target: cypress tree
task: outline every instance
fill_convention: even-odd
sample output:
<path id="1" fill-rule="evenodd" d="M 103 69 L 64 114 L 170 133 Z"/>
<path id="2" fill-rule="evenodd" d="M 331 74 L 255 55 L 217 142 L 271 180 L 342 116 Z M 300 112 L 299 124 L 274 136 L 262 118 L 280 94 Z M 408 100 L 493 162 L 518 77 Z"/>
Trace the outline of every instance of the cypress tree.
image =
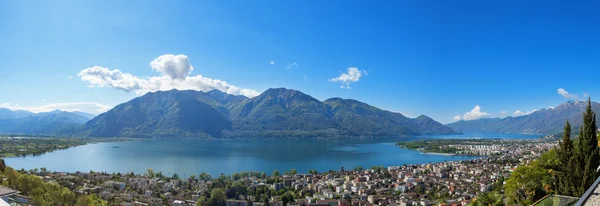
<path id="1" fill-rule="evenodd" d="M 584 191 L 588 189 L 598 176 L 597 170 L 600 165 L 600 154 L 598 148 L 598 143 L 596 131 L 597 129 L 596 125 L 595 114 L 592 110 L 591 105 L 591 99 L 588 99 L 588 104 L 585 112 L 583 116 L 583 124 L 580 129 L 579 144 L 579 156 L 580 162 L 583 166 L 583 173 L 581 177 L 581 190 Z"/>
<path id="2" fill-rule="evenodd" d="M 4 172 L 6 168 L 6 165 L 4 159 L 1 159 L 0 157 L 0 172 Z"/>
<path id="3" fill-rule="evenodd" d="M 557 150 L 558 155 L 560 163 L 560 167 L 559 184 L 559 193 L 563 195 L 572 196 L 574 192 L 573 191 L 573 182 L 572 175 L 570 175 L 574 172 L 570 170 L 574 167 L 572 162 L 574 157 L 574 150 L 572 141 L 570 135 L 571 131 L 571 127 L 569 121 L 567 121 L 564 127 L 562 139 Z"/>

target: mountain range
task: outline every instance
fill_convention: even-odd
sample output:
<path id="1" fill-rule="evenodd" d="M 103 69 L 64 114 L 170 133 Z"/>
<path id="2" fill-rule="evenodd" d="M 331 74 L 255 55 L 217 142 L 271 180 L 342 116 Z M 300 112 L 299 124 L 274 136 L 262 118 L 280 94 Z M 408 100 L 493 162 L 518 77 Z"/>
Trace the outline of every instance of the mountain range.
<path id="1" fill-rule="evenodd" d="M 567 119 L 575 129 L 580 126 L 587 101 L 569 101 L 554 108 L 538 110 L 530 114 L 516 117 L 496 118 L 487 118 L 456 122 L 444 125 L 424 115 L 412 119 L 399 113 L 384 110 L 353 99 L 332 98 L 322 101 L 296 90 L 281 88 L 268 89 L 254 98 L 227 94 L 217 90 L 206 92 L 187 90 L 176 90 L 151 92 L 121 104 L 106 112 L 97 116 L 80 112 L 55 111 L 38 113 L 0 108 L 0 133 L 12 134 L 103 137 L 138 137 L 142 138 L 165 137 L 204 138 L 316 138 L 373 137 L 392 137 L 437 134 L 452 134 L 461 132 L 554 134 L 561 131 Z M 592 102 L 593 111 L 600 112 L 600 104 Z"/>
<path id="2" fill-rule="evenodd" d="M 42 135 L 61 135 L 76 132 L 80 126 L 95 116 L 93 115 L 82 112 L 70 112 L 58 110 L 47 112 L 34 113 L 32 112 L 21 110 L 12 110 L 4 108 L 0 108 L 0 133 L 17 134 Z"/>
<path id="3" fill-rule="evenodd" d="M 553 134 L 561 132 L 567 119 L 573 128 L 572 131 L 577 132 L 583 121 L 583 113 L 585 110 L 588 103 L 587 101 L 575 100 L 561 104 L 556 107 L 552 108 L 538 110 L 530 114 L 516 117 L 494 118 L 486 118 L 474 120 L 460 121 L 445 125 L 459 132 L 476 132 L 499 133 L 518 133 L 541 134 Z M 596 102 L 591 102 L 592 110 L 597 113 L 600 112 L 600 104 Z"/>
<path id="4" fill-rule="evenodd" d="M 296 90 L 282 88 L 268 89 L 268 90 L 253 98 L 226 94 L 217 90 L 208 92 L 175 90 L 152 92 L 119 105 L 87 122 L 76 135 L 102 137 L 124 136 L 129 137 L 196 137 L 219 138 L 312 138 L 316 137 L 331 138 L 356 137 L 389 137 L 431 134 L 451 134 L 456 132 L 450 128 L 424 115 L 414 118 L 409 118 L 401 114 L 380 109 L 356 100 L 336 98 L 320 101 L 308 95 Z"/>

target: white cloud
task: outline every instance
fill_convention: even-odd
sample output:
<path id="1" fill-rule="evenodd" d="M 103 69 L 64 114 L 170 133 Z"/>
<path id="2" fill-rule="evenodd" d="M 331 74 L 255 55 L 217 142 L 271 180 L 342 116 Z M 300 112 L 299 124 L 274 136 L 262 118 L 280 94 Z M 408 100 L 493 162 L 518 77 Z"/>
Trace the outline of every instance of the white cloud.
<path id="1" fill-rule="evenodd" d="M 160 72 L 165 76 L 168 76 L 174 79 L 182 80 L 194 69 L 190 63 L 187 56 L 181 54 L 179 55 L 165 54 L 153 60 L 150 64 L 153 69 Z"/>
<path id="2" fill-rule="evenodd" d="M 490 114 L 486 112 L 482 112 L 481 109 L 482 108 L 478 105 L 477 105 L 470 111 L 465 113 L 462 117 L 459 115 L 453 117 L 453 120 L 457 121 L 460 120 L 473 120 L 490 116 Z"/>
<path id="3" fill-rule="evenodd" d="M 507 114 L 507 112 L 505 111 L 501 111 L 500 113 L 500 117 L 505 117 Z"/>
<path id="4" fill-rule="evenodd" d="M 6 103 L 0 104 L 0 107 L 9 109 L 14 110 L 24 110 L 36 113 L 43 112 L 47 112 L 55 110 L 70 111 L 79 111 L 88 113 L 93 114 L 97 114 L 102 113 L 112 108 L 111 106 L 105 105 L 100 103 L 92 102 L 72 102 L 70 103 L 56 103 L 39 106 L 21 106 L 18 104 L 14 104 Z"/>
<path id="5" fill-rule="evenodd" d="M 454 122 L 455 121 L 457 121 L 461 120 L 461 116 L 459 115 L 457 115 L 453 117 Z"/>
<path id="6" fill-rule="evenodd" d="M 589 97 L 589 94 L 587 92 L 583 94 L 584 99 L 585 98 Z"/>
<path id="7" fill-rule="evenodd" d="M 564 98 L 569 99 L 577 99 L 577 95 L 573 95 L 568 92 L 564 89 L 562 88 L 558 88 L 557 90 L 558 94 L 562 95 Z"/>
<path id="8" fill-rule="evenodd" d="M 359 81 L 365 71 L 362 71 L 355 67 L 350 67 L 347 69 L 347 73 L 343 73 L 339 76 L 338 77 L 329 79 L 329 81 L 334 82 L 340 82 L 342 83 L 340 87 L 341 88 L 342 88 L 350 89 L 350 83 L 357 82 Z"/>
<path id="9" fill-rule="evenodd" d="M 552 106 L 549 106 L 549 109 L 554 109 L 556 107 Z"/>
<path id="10" fill-rule="evenodd" d="M 290 70 L 298 66 L 299 65 L 295 62 L 292 63 L 287 66 L 286 65 L 286 70 Z"/>
<path id="11" fill-rule="evenodd" d="M 153 69 L 161 72 L 164 75 L 144 78 L 141 78 L 128 73 L 124 73 L 117 69 L 113 70 L 99 66 L 89 67 L 79 72 L 78 76 L 84 81 L 88 83 L 88 87 L 110 87 L 129 92 L 134 91 L 139 95 L 155 91 L 163 91 L 175 89 L 182 90 L 210 91 L 216 89 L 229 94 L 238 95 L 243 95 L 249 97 L 253 97 L 259 95 L 257 91 L 249 89 L 240 88 L 221 80 L 208 78 L 201 75 L 187 76 L 193 69 L 185 55 L 172 56 L 164 55 L 154 60 L 151 64 Z"/>
<path id="12" fill-rule="evenodd" d="M 69 76 L 66 78 L 70 79 L 73 79 L 73 76 Z"/>
<path id="13" fill-rule="evenodd" d="M 270 64 L 273 65 L 276 63 L 273 61 L 271 61 Z"/>
<path id="14" fill-rule="evenodd" d="M 516 117 L 526 115 L 528 115 L 538 110 L 534 109 L 533 110 L 524 112 L 519 110 L 516 111 L 512 114 Z"/>

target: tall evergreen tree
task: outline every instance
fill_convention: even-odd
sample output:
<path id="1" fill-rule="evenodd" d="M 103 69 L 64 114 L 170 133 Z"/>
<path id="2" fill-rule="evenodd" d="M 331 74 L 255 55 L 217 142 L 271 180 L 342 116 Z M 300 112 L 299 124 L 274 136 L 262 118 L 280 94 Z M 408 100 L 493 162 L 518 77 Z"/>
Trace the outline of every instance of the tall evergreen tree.
<path id="1" fill-rule="evenodd" d="M 573 171 L 571 170 L 574 166 L 572 162 L 574 157 L 574 150 L 573 145 L 570 134 L 571 132 L 571 127 L 569 121 L 567 121 L 564 127 L 562 139 L 559 146 L 557 150 L 558 157 L 560 162 L 560 174 L 558 179 L 559 187 L 558 189 L 560 194 L 565 195 L 572 196 L 574 192 L 573 191 L 573 186 L 574 188 L 572 176 Z"/>
<path id="2" fill-rule="evenodd" d="M 598 176 L 597 170 L 600 165 L 600 154 L 598 148 L 598 143 L 596 131 L 597 131 L 596 120 L 595 114 L 592 110 L 591 105 L 591 99 L 588 99 L 588 104 L 585 112 L 583 116 L 583 124 L 580 129 L 580 133 L 578 143 L 578 154 L 579 164 L 583 165 L 582 169 L 581 182 L 579 191 L 584 191 L 588 189 Z"/>
<path id="3" fill-rule="evenodd" d="M 6 165 L 4 159 L 1 159 L 0 157 L 0 172 L 4 172 L 6 167 Z"/>

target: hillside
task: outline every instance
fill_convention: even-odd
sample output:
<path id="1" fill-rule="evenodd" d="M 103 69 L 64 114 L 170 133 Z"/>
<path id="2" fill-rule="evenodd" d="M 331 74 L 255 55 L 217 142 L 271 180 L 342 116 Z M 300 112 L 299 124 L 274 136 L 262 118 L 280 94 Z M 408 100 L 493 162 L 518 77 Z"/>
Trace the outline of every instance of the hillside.
<path id="1" fill-rule="evenodd" d="M 45 135 L 69 135 L 76 131 L 78 127 L 88 121 L 89 119 L 76 113 L 57 110 L 49 112 L 34 113 L 21 111 L 17 110 L 18 111 L 12 111 L 18 114 L 28 114 L 26 115 L 12 115 L 13 118 L 0 119 L 0 133 L 11 134 Z"/>
<path id="2" fill-rule="evenodd" d="M 215 96 L 208 93 L 192 91 L 182 91 L 173 90 L 148 93 L 142 96 L 121 104 L 106 112 L 97 116 L 85 124 L 82 130 L 79 134 L 86 136 L 111 137 L 119 136 L 132 137 L 220 137 L 223 130 L 231 130 L 232 126 L 227 115 L 228 109 L 222 104 L 218 100 Z"/>
<path id="3" fill-rule="evenodd" d="M 335 98 L 322 102 L 300 91 L 282 88 L 267 90 L 257 97 L 251 98 L 226 94 L 217 90 L 206 92 L 174 90 L 150 93 L 117 106 L 87 122 L 79 134 L 89 136 L 109 137 L 114 136 L 139 137 L 201 137 L 224 138 L 295 138 L 381 136 L 399 136 L 429 134 L 447 134 L 455 132 L 451 129 L 425 116 L 412 119 L 399 114 L 383 110 L 358 101 Z"/>
<path id="4" fill-rule="evenodd" d="M 573 128 L 578 128 L 582 122 L 582 116 L 588 101 L 569 101 L 550 109 L 542 109 L 527 115 L 517 117 L 495 118 L 488 118 L 451 123 L 446 125 L 447 126 L 457 131 L 464 132 L 482 132 L 505 133 L 523 133 L 552 134 L 561 132 L 566 120 L 569 120 Z M 592 102 L 592 109 L 596 112 L 600 112 L 600 104 L 596 102 Z M 573 131 L 578 131 L 577 129 L 573 129 Z"/>

